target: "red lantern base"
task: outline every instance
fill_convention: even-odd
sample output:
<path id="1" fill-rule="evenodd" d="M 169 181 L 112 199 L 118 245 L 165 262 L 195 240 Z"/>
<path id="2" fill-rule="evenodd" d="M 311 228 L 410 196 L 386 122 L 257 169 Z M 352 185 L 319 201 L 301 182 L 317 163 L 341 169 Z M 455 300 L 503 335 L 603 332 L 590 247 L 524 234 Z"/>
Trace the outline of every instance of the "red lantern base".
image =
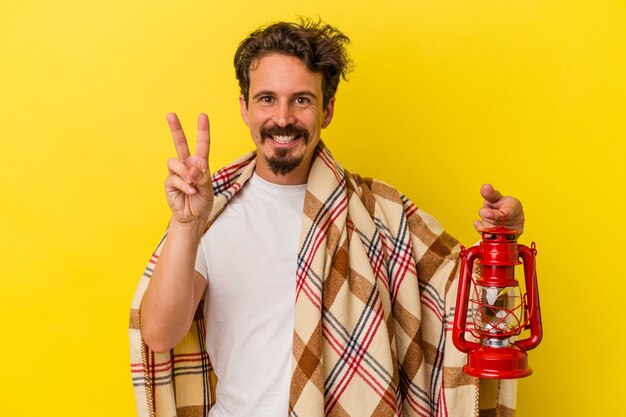
<path id="1" fill-rule="evenodd" d="M 482 346 L 477 350 L 468 354 L 468 361 L 464 368 L 464 372 L 475 377 L 497 379 L 513 379 L 525 377 L 532 374 L 532 369 L 528 367 L 526 352 L 513 345 L 509 347 L 495 347 Z"/>

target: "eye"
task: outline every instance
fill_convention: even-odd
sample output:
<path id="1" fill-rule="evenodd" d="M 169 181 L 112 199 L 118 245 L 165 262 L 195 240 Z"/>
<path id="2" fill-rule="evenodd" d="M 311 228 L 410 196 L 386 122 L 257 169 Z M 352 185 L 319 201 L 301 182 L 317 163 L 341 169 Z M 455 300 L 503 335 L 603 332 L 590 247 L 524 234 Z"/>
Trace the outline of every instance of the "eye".
<path id="1" fill-rule="evenodd" d="M 261 96 L 259 99 L 260 102 L 265 103 L 272 103 L 274 100 L 275 99 L 271 96 Z"/>
<path id="2" fill-rule="evenodd" d="M 297 104 L 302 105 L 309 104 L 310 102 L 310 100 L 306 97 L 297 97 L 294 99 L 294 103 Z"/>

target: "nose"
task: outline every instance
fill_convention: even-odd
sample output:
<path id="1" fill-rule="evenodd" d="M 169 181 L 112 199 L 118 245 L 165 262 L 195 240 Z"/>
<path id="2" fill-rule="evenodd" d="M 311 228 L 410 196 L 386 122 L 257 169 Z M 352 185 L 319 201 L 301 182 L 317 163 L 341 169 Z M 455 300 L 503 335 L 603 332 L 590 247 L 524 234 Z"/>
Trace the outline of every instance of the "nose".
<path id="1" fill-rule="evenodd" d="M 274 118 L 274 122 L 277 126 L 284 127 L 290 124 L 295 123 L 295 118 L 292 107 L 290 102 L 286 101 L 282 101 L 278 103 L 275 109 Z"/>

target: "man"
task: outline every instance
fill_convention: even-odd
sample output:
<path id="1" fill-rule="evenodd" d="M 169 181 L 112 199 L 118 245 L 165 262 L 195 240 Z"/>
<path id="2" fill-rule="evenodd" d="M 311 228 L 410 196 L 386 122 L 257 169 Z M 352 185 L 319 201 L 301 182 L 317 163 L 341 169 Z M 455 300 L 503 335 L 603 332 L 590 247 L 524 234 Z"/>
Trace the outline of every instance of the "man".
<path id="1" fill-rule="evenodd" d="M 243 41 L 235 55 L 242 118 L 250 129 L 256 152 L 217 172 L 211 180 L 208 164 L 210 141 L 208 116 L 199 115 L 196 154 L 191 156 L 183 130 L 175 114 L 167 115 L 178 157 L 169 161 L 165 188 L 172 215 L 166 239 L 161 243 L 135 297 L 131 328 L 137 401 L 140 415 L 197 415 L 251 417 L 346 415 L 473 415 L 473 380 L 462 376 L 458 368 L 463 357 L 446 339 L 445 328 L 453 302 L 459 245 L 429 216 L 419 210 L 390 186 L 344 171 L 320 140 L 321 131 L 333 120 L 336 88 L 351 67 L 345 48 L 349 38 L 326 24 L 305 20 L 299 23 L 278 23 L 256 31 Z M 508 226 L 521 232 L 524 220 L 521 204 L 486 185 L 480 191 L 485 199 L 476 228 L 490 227 L 504 214 Z M 219 380 L 215 388 L 208 374 L 212 369 Z"/>

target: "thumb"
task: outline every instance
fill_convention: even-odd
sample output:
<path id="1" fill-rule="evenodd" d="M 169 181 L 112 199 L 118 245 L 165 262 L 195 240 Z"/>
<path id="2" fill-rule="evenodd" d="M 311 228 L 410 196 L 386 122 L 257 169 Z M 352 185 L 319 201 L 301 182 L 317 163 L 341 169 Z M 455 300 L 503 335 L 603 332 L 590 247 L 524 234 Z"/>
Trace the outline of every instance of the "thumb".
<path id="1" fill-rule="evenodd" d="M 494 188 L 491 184 L 485 183 L 481 188 L 480 192 L 486 203 L 488 203 L 492 204 L 497 202 L 501 197 L 502 199 L 502 194 L 498 191 L 494 189 Z"/>

